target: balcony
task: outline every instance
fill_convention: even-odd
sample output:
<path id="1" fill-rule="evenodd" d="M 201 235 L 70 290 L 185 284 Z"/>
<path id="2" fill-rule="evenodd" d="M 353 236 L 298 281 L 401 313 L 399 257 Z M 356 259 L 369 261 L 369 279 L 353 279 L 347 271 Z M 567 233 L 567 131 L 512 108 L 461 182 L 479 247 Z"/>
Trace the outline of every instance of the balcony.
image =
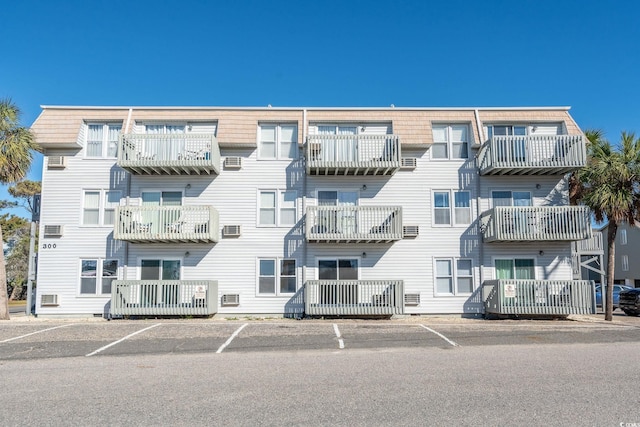
<path id="1" fill-rule="evenodd" d="M 539 136 L 495 136 L 485 143 L 481 149 L 478 160 L 481 175 L 543 175 L 564 174 L 586 166 L 586 147 L 583 135 L 541 135 Z"/>
<path id="2" fill-rule="evenodd" d="M 396 206 L 308 206 L 306 217 L 306 238 L 308 242 L 343 243 L 385 243 L 399 240 L 403 238 L 402 221 L 402 207 Z"/>
<path id="3" fill-rule="evenodd" d="M 496 207 L 483 213 L 481 217 L 481 228 L 485 242 L 520 242 L 543 241 L 576 241 L 591 238 L 590 210 L 584 206 L 556 206 L 534 207 L 523 206 L 521 207 Z"/>
<path id="4" fill-rule="evenodd" d="M 572 243 L 572 252 L 582 254 L 592 254 L 597 255 L 604 254 L 604 248 L 603 235 L 601 231 L 595 231 L 590 238 L 583 240 L 577 241 Z"/>
<path id="5" fill-rule="evenodd" d="M 219 222 L 217 210 L 210 206 L 118 206 L 115 215 L 117 221 L 114 227 L 114 239 L 140 243 L 204 243 L 219 242 Z"/>
<path id="6" fill-rule="evenodd" d="M 594 282 L 585 280 L 503 280 L 491 280 L 483 282 L 482 293 L 486 313 L 506 315 L 558 315 L 581 314 L 596 314 Z"/>
<path id="7" fill-rule="evenodd" d="M 359 316 L 404 314 L 404 286 L 402 280 L 308 280 L 305 286 L 305 315 L 330 315 L 341 316 L 350 315 Z"/>
<path id="8" fill-rule="evenodd" d="M 112 284 L 112 294 L 110 310 L 110 314 L 116 316 L 134 315 L 139 316 L 207 316 L 217 313 L 218 307 L 218 281 L 198 280 L 114 280 Z"/>
<path id="9" fill-rule="evenodd" d="M 120 137 L 117 163 L 122 168 L 134 174 L 165 175 L 218 174 L 220 167 L 220 154 L 218 144 L 214 135 L 210 134 L 125 134 Z"/>
<path id="10" fill-rule="evenodd" d="M 395 135 L 308 135 L 306 153 L 308 175 L 390 175 L 396 172 L 401 166 L 401 158 L 399 138 Z"/>

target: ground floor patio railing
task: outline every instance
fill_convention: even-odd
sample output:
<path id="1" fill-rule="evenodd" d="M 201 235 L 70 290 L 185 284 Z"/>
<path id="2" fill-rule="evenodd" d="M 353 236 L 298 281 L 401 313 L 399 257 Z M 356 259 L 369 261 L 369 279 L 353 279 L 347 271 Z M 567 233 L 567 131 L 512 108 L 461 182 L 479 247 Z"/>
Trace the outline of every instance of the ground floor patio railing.
<path id="1" fill-rule="evenodd" d="M 352 315 L 356 316 L 365 315 L 391 315 L 404 313 L 404 285 L 402 280 L 308 280 L 305 286 L 305 314 L 310 315 Z"/>
<path id="2" fill-rule="evenodd" d="M 484 281 L 482 289 L 482 295 L 486 313 L 494 314 L 535 315 L 558 315 L 581 314 L 592 314 L 596 313 L 594 282 L 585 280 L 511 280 L 503 279 Z"/>
<path id="3" fill-rule="evenodd" d="M 110 314 L 115 316 L 134 315 L 142 316 L 151 315 L 185 316 L 190 315 L 211 315 L 216 313 L 218 308 L 218 286 L 217 281 L 203 280 L 115 280 L 112 284 L 112 293 Z"/>

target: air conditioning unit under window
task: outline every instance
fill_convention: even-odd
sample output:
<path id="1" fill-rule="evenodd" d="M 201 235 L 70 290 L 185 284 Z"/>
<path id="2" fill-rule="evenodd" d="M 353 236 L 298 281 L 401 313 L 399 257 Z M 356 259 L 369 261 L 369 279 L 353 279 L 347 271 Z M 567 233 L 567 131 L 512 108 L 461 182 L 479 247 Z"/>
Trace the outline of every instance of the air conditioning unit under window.
<path id="1" fill-rule="evenodd" d="M 401 168 L 404 169 L 415 169 L 417 166 L 417 158 L 413 157 L 402 157 L 401 160 Z"/>
<path id="2" fill-rule="evenodd" d="M 45 225 L 44 228 L 44 237 L 61 237 L 63 234 L 63 226 L 61 225 Z"/>
<path id="3" fill-rule="evenodd" d="M 66 167 L 66 157 L 64 156 L 48 156 L 48 168 L 51 169 L 62 169 Z"/>
<path id="4" fill-rule="evenodd" d="M 57 306 L 59 305 L 58 300 L 58 295 L 56 294 L 43 294 L 41 297 L 41 306 Z"/>
<path id="5" fill-rule="evenodd" d="M 225 306 L 235 306 L 239 305 L 239 294 L 223 294 L 222 297 L 222 305 Z"/>
<path id="6" fill-rule="evenodd" d="M 239 225 L 225 225 L 223 228 L 223 233 L 224 237 L 239 237 L 241 234 L 241 226 Z"/>
<path id="7" fill-rule="evenodd" d="M 417 225 L 406 225 L 408 226 L 403 226 L 403 237 L 417 237 L 419 234 L 419 226 Z"/>
<path id="8" fill-rule="evenodd" d="M 224 162 L 224 166 L 225 168 L 236 169 L 240 169 L 242 166 L 242 158 L 238 156 L 230 156 L 225 158 Z"/>
<path id="9" fill-rule="evenodd" d="M 404 294 L 404 302 L 406 306 L 416 306 L 420 304 L 420 294 L 418 293 L 411 293 L 407 294 Z"/>

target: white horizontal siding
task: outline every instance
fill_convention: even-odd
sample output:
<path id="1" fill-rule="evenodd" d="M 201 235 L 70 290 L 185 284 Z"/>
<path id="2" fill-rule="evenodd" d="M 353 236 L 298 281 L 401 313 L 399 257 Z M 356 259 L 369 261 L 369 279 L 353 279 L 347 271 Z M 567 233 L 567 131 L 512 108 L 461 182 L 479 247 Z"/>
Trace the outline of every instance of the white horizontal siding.
<path id="1" fill-rule="evenodd" d="M 188 123 L 188 127 L 190 128 L 189 133 L 196 133 L 211 134 L 216 135 L 217 129 L 217 123 L 213 122 L 207 122 L 209 123 L 201 122 L 195 122 L 191 123 Z"/>
<path id="2" fill-rule="evenodd" d="M 159 189 L 184 191 L 183 205 L 212 205 L 218 210 L 221 230 L 224 225 L 241 225 L 242 235 L 236 238 L 222 238 L 218 244 L 188 245 L 184 244 L 160 245 L 130 245 L 129 265 L 134 265 L 139 257 L 150 255 L 156 252 L 171 256 L 183 256 L 187 250 L 190 255 L 184 259 L 184 279 L 218 280 L 219 297 L 224 294 L 240 294 L 240 305 L 236 307 L 220 307 L 220 313 L 283 313 L 286 305 L 291 305 L 290 296 L 277 297 L 257 295 L 256 284 L 257 277 L 256 260 L 261 257 L 270 258 L 279 257 L 296 258 L 298 267 L 299 288 L 301 284 L 302 259 L 301 255 L 304 236 L 302 228 L 302 203 L 300 198 L 297 208 L 298 226 L 293 228 L 287 227 L 257 227 L 259 189 L 294 190 L 301 196 L 304 170 L 299 161 L 264 161 L 256 159 L 256 150 L 224 150 L 222 156 L 243 156 L 243 165 L 241 169 L 223 169 L 219 176 L 132 176 L 131 195 L 135 201 L 143 190 Z"/>
<path id="3" fill-rule="evenodd" d="M 43 170 L 40 232 L 38 262 L 38 280 L 36 306 L 36 312 L 40 315 L 104 313 L 105 305 L 110 301 L 108 297 L 85 296 L 80 294 L 79 274 L 80 270 L 80 259 L 99 258 L 119 259 L 119 266 L 124 266 L 124 243 L 112 239 L 113 226 L 99 227 L 81 225 L 83 197 L 83 189 L 110 189 L 119 190 L 124 194 L 126 190 L 126 173 L 115 164 L 115 159 L 83 159 L 83 151 L 50 150 L 47 155 L 65 155 L 67 159 L 67 167 L 63 169 L 47 169 L 45 159 Z M 58 294 L 60 303 L 59 307 L 40 307 L 40 298 L 42 294 Z M 44 225 L 59 225 L 63 225 L 63 236 L 59 238 L 44 238 Z"/>
<path id="4" fill-rule="evenodd" d="M 130 176 L 129 204 L 138 204 L 143 190 L 179 190 L 184 192 L 183 205 L 212 205 L 219 211 L 220 229 L 225 225 L 241 225 L 242 235 L 236 238 L 222 238 L 217 244 L 129 244 L 125 261 L 125 243 L 110 240 L 110 228 L 80 227 L 83 188 L 114 188 L 123 190 L 123 204 L 126 199 L 127 175 L 110 160 L 83 160 L 79 154 L 70 157 L 66 169 L 44 171 L 42 224 L 64 224 L 65 233 L 55 250 L 41 252 L 38 293 L 60 293 L 62 305 L 58 308 L 42 308 L 38 313 L 102 313 L 106 303 L 105 299 L 79 297 L 79 258 L 118 258 L 127 269 L 122 278 L 139 279 L 139 259 L 148 257 L 182 259 L 182 278 L 186 280 L 218 280 L 219 300 L 223 294 L 240 294 L 240 306 L 220 307 L 219 313 L 283 313 L 302 309 L 301 296 L 261 296 L 257 294 L 257 259 L 283 257 L 296 259 L 298 270 L 298 290 L 308 280 L 317 278 L 317 259 L 323 257 L 356 257 L 360 259 L 360 279 L 403 280 L 406 293 L 420 293 L 420 306 L 406 308 L 406 313 L 478 313 L 482 308 L 479 295 L 482 280 L 493 278 L 493 259 L 497 256 L 515 254 L 536 257 L 536 278 L 562 279 L 571 277 L 569 243 L 515 244 L 482 244 L 477 225 L 477 214 L 491 208 L 491 190 L 531 190 L 535 205 L 567 204 L 566 182 L 555 176 L 501 176 L 479 177 L 474 159 L 449 161 L 431 160 L 429 150 L 405 150 L 402 155 L 417 158 L 417 167 L 412 170 L 400 170 L 392 176 L 306 176 L 302 161 L 264 161 L 256 159 L 256 150 L 223 150 L 222 155 L 243 157 L 242 169 L 222 169 L 220 175 L 162 176 Z M 304 207 L 316 204 L 317 190 L 358 190 L 361 206 L 402 205 L 404 225 L 419 225 L 419 237 L 386 244 L 305 244 L 303 223 Z M 297 225 L 293 227 L 257 227 L 259 189 L 298 190 Z M 467 258 L 473 260 L 475 293 L 471 295 L 449 296 L 435 295 L 434 258 Z M 433 190 L 462 190 L 471 192 L 471 224 L 462 226 L 434 226 L 433 221 Z M 375 131 L 391 132 L 391 128 L 381 127 Z"/>

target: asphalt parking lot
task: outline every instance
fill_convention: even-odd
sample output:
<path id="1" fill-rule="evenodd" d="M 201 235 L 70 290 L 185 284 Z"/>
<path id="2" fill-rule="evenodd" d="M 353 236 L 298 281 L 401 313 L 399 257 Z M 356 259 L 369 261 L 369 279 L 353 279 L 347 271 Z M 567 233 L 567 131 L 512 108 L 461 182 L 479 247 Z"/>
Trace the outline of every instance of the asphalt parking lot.
<path id="1" fill-rule="evenodd" d="M 39 321 L 9 322 L 0 324 L 0 360 L 138 355 L 246 353 L 253 352 L 351 351 L 362 349 L 379 350 L 399 348 L 431 348 L 454 351 L 459 347 L 507 345 L 640 342 L 640 318 L 618 317 L 612 323 L 600 321 L 600 317 L 585 318 L 581 321 L 485 320 L 447 319 L 436 321 L 427 317 L 399 321 L 383 320 L 287 320 L 281 319 L 234 321 L 206 319 L 172 320 L 60 321 Z"/>

